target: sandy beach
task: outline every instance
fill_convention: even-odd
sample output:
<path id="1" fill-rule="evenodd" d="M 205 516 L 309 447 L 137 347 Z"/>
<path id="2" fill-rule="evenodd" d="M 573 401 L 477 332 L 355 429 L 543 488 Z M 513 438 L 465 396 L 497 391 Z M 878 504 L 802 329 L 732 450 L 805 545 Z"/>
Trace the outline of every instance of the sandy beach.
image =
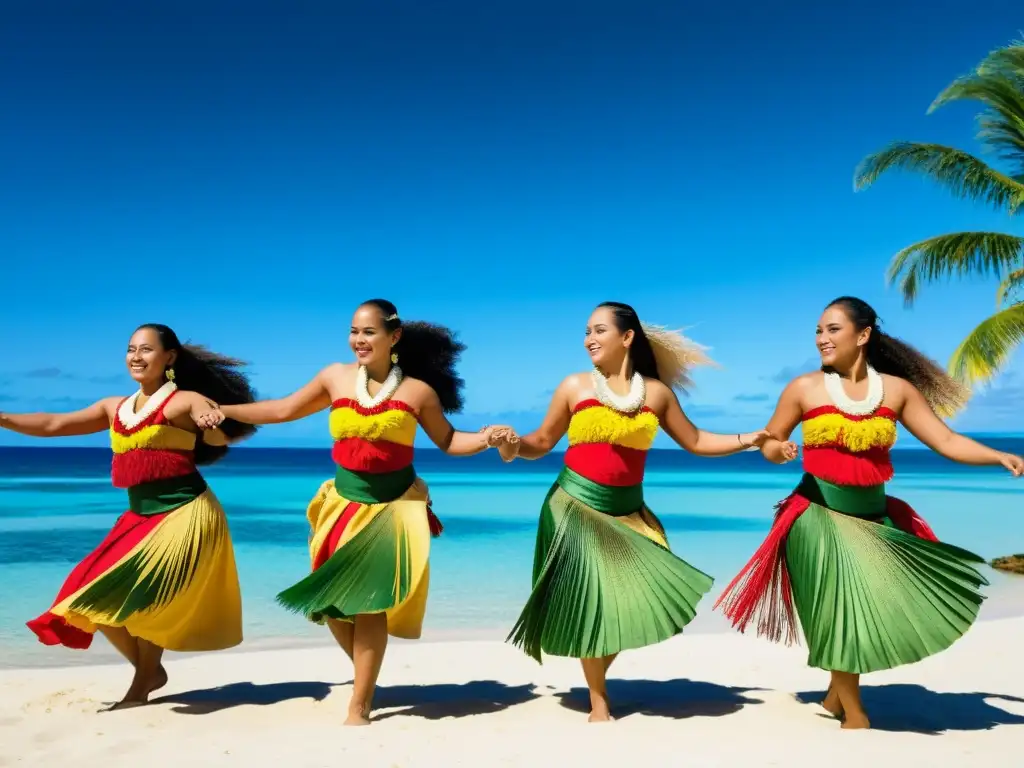
<path id="1" fill-rule="evenodd" d="M 374 724 L 366 729 L 340 727 L 352 683 L 347 660 L 333 647 L 167 657 L 171 681 L 148 707 L 112 713 L 97 712 L 123 692 L 129 678 L 127 665 L 0 671 L 0 765 L 105 765 L 113 758 L 154 766 L 285 763 L 290 766 L 575 765 L 598 761 L 602 764 L 770 765 L 863 766 L 868 759 L 962 766 L 987 758 L 1004 762 L 1024 741 L 1024 668 L 1019 659 L 1024 617 L 981 622 L 950 650 L 918 664 L 867 677 L 863 695 L 876 730 L 846 733 L 815 704 L 823 692 L 825 673 L 806 668 L 801 647 L 786 648 L 736 634 L 694 634 L 624 655 L 613 668 L 610 689 L 618 720 L 612 724 L 587 725 L 581 674 L 575 662 L 551 658 L 541 667 L 512 647 L 493 641 L 396 643 L 391 647 L 381 678 Z"/>

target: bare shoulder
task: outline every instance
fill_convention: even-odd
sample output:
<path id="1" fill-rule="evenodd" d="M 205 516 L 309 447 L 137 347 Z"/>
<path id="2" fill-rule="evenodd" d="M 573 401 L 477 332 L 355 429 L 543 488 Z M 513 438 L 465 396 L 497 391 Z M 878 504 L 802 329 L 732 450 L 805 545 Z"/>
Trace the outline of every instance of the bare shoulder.
<path id="1" fill-rule="evenodd" d="M 791 389 L 798 392 L 808 392 L 824 384 L 824 371 L 818 370 L 802 374 L 791 380 L 786 389 Z"/>
<path id="2" fill-rule="evenodd" d="M 649 407 L 658 410 L 666 405 L 676 398 L 675 394 L 671 388 L 659 379 L 643 377 L 646 393 L 646 401 Z"/>
<path id="3" fill-rule="evenodd" d="M 592 377 L 590 372 L 581 372 L 568 375 L 559 384 L 558 389 L 565 391 L 572 392 L 592 391 L 593 387 Z"/>
<path id="4" fill-rule="evenodd" d="M 825 391 L 825 380 L 823 371 L 818 370 L 799 375 L 791 380 L 786 386 L 782 394 L 781 398 L 794 398 L 803 403 L 812 402 L 820 399 Z"/>
<path id="5" fill-rule="evenodd" d="M 439 398 L 435 390 L 427 383 L 419 379 L 411 377 L 404 377 L 394 397 L 404 402 L 418 411 L 426 407 L 439 403 Z"/>
<path id="6" fill-rule="evenodd" d="M 327 381 L 343 381 L 349 379 L 354 376 L 357 366 L 355 363 L 345 363 L 335 362 L 326 366 L 320 371 L 319 375 Z"/>
<path id="7" fill-rule="evenodd" d="M 111 419 L 113 418 L 119 406 L 126 398 L 123 396 L 111 396 L 102 399 L 96 403 L 107 415 Z"/>
<path id="8" fill-rule="evenodd" d="M 889 374 L 880 374 L 882 380 L 883 392 L 883 402 L 886 406 L 898 411 L 900 411 L 909 398 L 918 392 L 915 386 L 907 380 L 901 377 Z"/>

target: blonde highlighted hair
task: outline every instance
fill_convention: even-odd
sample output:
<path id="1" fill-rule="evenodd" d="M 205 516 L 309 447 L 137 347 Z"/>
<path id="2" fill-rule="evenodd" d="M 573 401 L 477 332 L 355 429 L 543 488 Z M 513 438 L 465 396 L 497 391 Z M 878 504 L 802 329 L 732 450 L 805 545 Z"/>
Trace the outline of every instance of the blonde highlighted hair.
<path id="1" fill-rule="evenodd" d="M 630 353 L 634 369 L 644 377 L 658 379 L 671 388 L 686 392 L 693 384 L 690 373 L 695 366 L 716 365 L 707 354 L 706 348 L 689 339 L 680 331 L 671 330 L 665 327 L 641 322 L 635 310 L 629 305 L 618 302 L 604 302 L 598 306 L 610 310 L 615 318 L 615 324 L 620 332 L 634 331 L 634 342 Z"/>

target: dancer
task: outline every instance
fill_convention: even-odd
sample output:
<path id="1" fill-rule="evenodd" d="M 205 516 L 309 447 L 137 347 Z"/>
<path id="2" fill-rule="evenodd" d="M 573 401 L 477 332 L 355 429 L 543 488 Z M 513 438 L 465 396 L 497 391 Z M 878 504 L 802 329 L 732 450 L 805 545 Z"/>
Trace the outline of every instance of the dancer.
<path id="1" fill-rule="evenodd" d="M 684 414 L 672 389 L 687 386 L 689 366 L 710 363 L 701 349 L 678 334 L 642 324 L 632 306 L 609 301 L 598 306 L 588 321 L 584 343 L 595 369 L 567 377 L 556 390 L 547 415 L 539 429 L 518 440 L 513 433 L 497 435 L 504 460 L 541 458 L 568 432 L 569 447 L 565 455 L 565 465 L 542 505 L 535 554 L 532 594 L 508 638 L 539 662 L 543 653 L 580 659 L 590 693 L 590 722 L 611 720 L 605 673 L 620 651 L 651 645 L 678 634 L 693 619 L 698 601 L 711 587 L 713 580 L 670 552 L 662 524 L 644 503 L 642 485 L 646 455 L 660 426 L 684 449 L 702 456 L 727 456 L 760 444 L 768 433 L 720 435 L 698 430 Z"/>
<path id="2" fill-rule="evenodd" d="M 881 331 L 875 310 L 857 297 L 841 297 L 830 303 L 819 320 L 817 342 L 823 370 L 797 377 L 784 389 L 768 428 L 773 437 L 760 448 L 766 459 L 781 464 L 796 458 L 799 448 L 787 438 L 802 423 L 805 474 L 794 492 L 779 505 L 770 536 L 717 602 L 741 632 L 756 618 L 758 635 L 794 642 L 798 616 L 809 650 L 808 665 L 832 672 L 823 706 L 849 729 L 870 727 L 860 696 L 860 675 L 914 662 L 948 648 L 973 625 L 983 599 L 978 588 L 988 583 L 973 564 L 983 562 L 979 556 L 941 542 L 907 504 L 886 494 L 884 484 L 894 476 L 890 455 L 899 421 L 925 445 L 950 460 L 972 465 L 1002 465 L 1019 477 L 1024 469 L 1022 458 L 994 450 L 950 430 L 936 414 L 950 415 L 966 404 L 969 393 L 917 350 Z"/>
<path id="3" fill-rule="evenodd" d="M 253 393 L 246 378 L 237 370 L 243 363 L 182 342 L 168 326 L 157 324 L 140 325 L 129 341 L 126 361 L 130 375 L 140 387 L 130 398 L 105 398 L 80 411 L 66 414 L 0 414 L 0 426 L 22 434 L 39 437 L 76 436 L 109 430 L 113 450 L 112 485 L 127 490 L 129 507 L 100 545 L 70 573 L 50 610 L 27 624 L 44 644 L 87 650 L 97 629 L 136 669 L 127 693 L 114 709 L 145 704 L 150 694 L 167 683 L 162 651 L 210 651 L 233 647 L 242 641 L 240 592 L 229 529 L 221 505 L 196 468 L 225 455 L 228 441 L 251 435 L 253 427 L 228 421 L 199 440 L 194 418 L 209 408 L 207 397 L 224 403 L 252 401 Z"/>
<path id="4" fill-rule="evenodd" d="M 462 410 L 461 382 L 454 367 L 463 348 L 446 328 L 421 322 L 402 322 L 393 303 L 377 298 L 361 304 L 353 316 L 349 340 L 357 363 L 328 365 L 306 385 L 288 397 L 246 405 L 224 406 L 200 417 L 198 423 L 205 428 L 216 427 L 224 417 L 252 424 L 280 423 L 296 420 L 331 407 L 330 424 L 337 475 L 323 484 L 309 505 L 311 574 L 277 596 L 280 603 L 318 623 L 325 622 L 354 665 L 354 685 L 346 725 L 368 725 L 372 701 L 389 634 L 410 640 L 420 636 L 428 592 L 430 536 L 441 533 L 441 525 L 431 511 L 427 487 L 413 469 L 413 441 L 418 423 L 434 443 L 449 455 L 467 456 L 482 452 L 506 434 L 507 428 L 488 427 L 478 433 L 456 432 L 444 415 Z"/>

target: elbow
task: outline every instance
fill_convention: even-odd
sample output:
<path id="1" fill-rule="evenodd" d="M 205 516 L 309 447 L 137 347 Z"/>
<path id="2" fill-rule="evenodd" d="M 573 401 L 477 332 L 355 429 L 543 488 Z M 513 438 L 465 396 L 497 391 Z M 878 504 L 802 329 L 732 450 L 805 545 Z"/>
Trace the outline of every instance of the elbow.
<path id="1" fill-rule="evenodd" d="M 61 419 L 57 418 L 51 418 L 42 424 L 39 430 L 39 435 L 42 437 L 54 437 L 61 436 L 64 430 L 64 425 Z"/>

